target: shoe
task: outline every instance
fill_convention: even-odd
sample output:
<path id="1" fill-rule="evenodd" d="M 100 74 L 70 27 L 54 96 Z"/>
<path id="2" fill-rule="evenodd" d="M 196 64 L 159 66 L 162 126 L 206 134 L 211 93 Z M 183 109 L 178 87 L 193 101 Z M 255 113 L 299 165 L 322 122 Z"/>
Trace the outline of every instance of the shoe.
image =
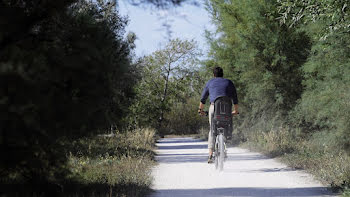
<path id="1" fill-rule="evenodd" d="M 209 156 L 208 160 L 208 164 L 215 162 L 213 160 L 212 154 L 211 156 Z"/>

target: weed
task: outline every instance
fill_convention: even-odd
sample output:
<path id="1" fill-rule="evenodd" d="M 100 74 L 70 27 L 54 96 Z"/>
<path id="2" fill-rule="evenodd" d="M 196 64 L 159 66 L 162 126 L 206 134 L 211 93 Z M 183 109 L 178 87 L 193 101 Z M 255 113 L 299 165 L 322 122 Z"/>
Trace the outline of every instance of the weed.
<path id="1" fill-rule="evenodd" d="M 155 132 L 150 129 L 140 129 L 123 133 L 117 133 L 108 137 L 100 136 L 85 138 L 71 142 L 64 142 L 68 151 L 69 149 L 68 162 L 65 168 L 70 172 L 66 177 L 48 182 L 37 184 L 23 184 L 19 183 L 15 184 L 1 185 L 4 189 L 4 193 L 13 196 L 86 196 L 145 196 L 150 190 L 150 186 L 152 182 L 151 169 L 155 163 L 153 158 L 154 154 L 152 151 L 155 140 L 154 136 Z"/>
<path id="2" fill-rule="evenodd" d="M 297 131 L 287 128 L 281 127 L 268 131 L 258 131 L 249 133 L 248 138 L 247 136 L 248 141 L 241 145 L 254 150 L 261 151 L 269 156 L 278 157 L 292 167 L 305 169 L 313 174 L 318 179 L 334 188 L 346 188 L 350 186 L 350 155 L 343 149 L 339 147 L 336 134 L 333 135 L 326 131 L 318 132 L 311 135 L 308 138 L 299 136 Z"/>

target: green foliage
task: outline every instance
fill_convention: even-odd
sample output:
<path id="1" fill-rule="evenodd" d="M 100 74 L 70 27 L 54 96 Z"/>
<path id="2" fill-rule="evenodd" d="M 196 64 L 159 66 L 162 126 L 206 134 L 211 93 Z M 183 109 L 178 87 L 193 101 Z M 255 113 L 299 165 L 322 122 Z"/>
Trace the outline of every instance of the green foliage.
<path id="1" fill-rule="evenodd" d="M 1 10 L 0 20 L 9 22 L 9 26 L 4 27 L 3 22 L 0 31 L 0 107 L 1 111 L 0 136 L 1 155 L 6 159 L 0 164 L 1 172 L 1 182 L 28 182 L 37 183 L 62 179 L 68 171 L 65 167 L 66 157 L 64 145 L 60 142 L 60 138 L 74 139 L 104 131 L 112 124 L 120 124 L 119 119 L 127 108 L 133 94 L 132 89 L 134 82 L 131 61 L 129 43 L 123 40 L 124 28 L 126 21 L 116 13 L 108 14 L 102 11 L 94 4 L 88 4 L 84 1 L 73 4 L 69 1 L 45 1 L 37 4 L 30 1 L 1 1 Z"/>
<path id="2" fill-rule="evenodd" d="M 350 189 L 346 189 L 342 194 L 342 197 L 349 197 L 350 195 Z"/>
<path id="3" fill-rule="evenodd" d="M 154 130 L 146 129 L 138 129 L 133 131 L 129 131 L 124 133 L 117 133 L 110 137 L 98 137 L 82 139 L 73 144 L 72 150 L 79 150 L 75 152 L 72 152 L 69 158 L 69 166 L 73 173 L 70 178 L 84 185 L 102 184 L 112 188 L 112 193 L 117 192 L 116 194 L 120 196 L 124 195 L 131 196 L 143 196 L 148 190 L 152 182 L 152 178 L 150 175 L 151 168 L 154 164 L 153 159 L 153 151 L 155 140 L 155 134 Z M 105 194 L 111 190 L 104 190 Z"/>
<path id="4" fill-rule="evenodd" d="M 317 178 L 333 186 L 338 188 L 345 187 L 349 187 L 350 173 L 350 158 L 348 154 L 343 150 L 339 149 L 336 145 L 337 141 L 335 134 L 330 134 L 326 132 L 320 132 L 316 134 L 306 141 L 300 141 L 299 146 L 295 146 L 296 150 L 292 154 L 286 155 L 283 159 L 289 164 L 293 167 L 306 169 L 315 174 Z"/>
<path id="5" fill-rule="evenodd" d="M 151 127 L 156 128 L 160 131 L 166 131 L 167 124 L 163 122 L 172 121 L 173 117 L 166 116 L 174 110 L 182 110 L 175 107 L 187 102 L 187 100 L 195 95 L 194 86 L 198 84 L 195 81 L 198 77 L 196 64 L 199 63 L 197 59 L 200 54 L 194 41 L 184 41 L 177 39 L 170 41 L 163 49 L 155 52 L 151 55 L 144 58 L 141 62 L 141 74 L 142 78 L 136 87 L 137 97 L 131 109 L 134 112 L 131 117 L 136 124 L 140 127 Z M 179 111 L 175 113 L 185 113 Z M 170 119 L 165 119 L 167 117 Z"/>
<path id="6" fill-rule="evenodd" d="M 67 139 L 62 141 L 71 151 L 68 158 L 67 167 L 71 173 L 66 176 L 64 180 L 56 180 L 52 182 L 44 184 L 30 184 L 26 183 L 18 184 L 7 184 L 1 191 L 10 196 L 145 196 L 150 190 L 150 186 L 152 182 L 151 169 L 155 163 L 153 160 L 153 151 L 155 140 L 155 131 L 148 129 L 138 129 L 133 131 L 129 131 L 122 133 L 116 133 L 112 135 L 104 135 L 92 137 L 88 137 L 73 141 Z"/>
<path id="7" fill-rule="evenodd" d="M 233 1 L 210 1 L 208 7 L 218 28 L 218 34 L 211 36 L 212 51 L 211 52 L 212 57 L 218 64 L 224 68 L 224 76 L 235 82 L 241 103 L 248 112 L 245 118 L 251 120 L 249 124 L 253 124 L 259 119 L 270 120 L 276 116 L 285 116 L 288 110 L 292 108 L 300 97 L 302 90 L 302 86 L 301 82 L 303 77 L 299 67 L 306 61 L 311 42 L 305 33 L 290 29 L 283 25 L 281 26 L 275 19 L 278 14 L 277 9 L 277 3 L 272 1 Z"/>
<path id="8" fill-rule="evenodd" d="M 301 24 L 309 25 L 311 23 L 315 22 L 317 23 L 321 21 L 326 25 L 322 26 L 321 32 L 318 32 L 319 37 L 326 38 L 333 33 L 341 32 L 345 32 L 349 33 L 350 27 L 350 13 L 349 2 L 346 0 L 278 0 L 279 4 L 280 2 L 279 11 L 281 16 L 278 18 L 281 22 L 289 25 L 290 26 L 297 26 Z"/>
<path id="9" fill-rule="evenodd" d="M 124 157 L 136 157 L 144 155 L 147 153 L 147 157 L 152 157 L 153 153 L 152 149 L 154 145 L 154 131 L 150 129 L 136 129 L 133 131 L 129 131 L 121 133 L 117 132 L 116 134 L 102 135 L 98 137 L 87 137 L 83 138 L 70 142 L 68 140 L 64 140 L 66 146 L 69 151 L 69 154 L 77 157 L 81 155 L 94 159 L 107 155 L 111 156 L 115 156 L 119 158 Z"/>
<path id="10" fill-rule="evenodd" d="M 299 125 L 307 122 L 318 128 L 322 128 L 337 133 L 338 138 L 337 143 L 344 148 L 350 150 L 350 126 L 348 121 L 350 118 L 349 104 L 350 92 L 350 49 L 349 34 L 335 34 L 324 41 L 320 41 L 314 45 L 309 61 L 302 67 L 305 74 L 305 79 L 303 83 L 306 87 L 301 100 L 293 115 L 296 115 Z"/>
<path id="11" fill-rule="evenodd" d="M 320 178 L 336 187 L 349 188 L 350 178 L 349 174 L 350 130 L 349 122 L 350 118 L 349 103 L 350 98 L 349 79 L 350 73 L 349 10 L 347 1 L 322 0 L 318 1 L 301 0 L 293 1 L 286 0 L 274 1 L 265 0 L 261 1 L 212 0 L 208 2 L 207 7 L 217 28 L 217 32 L 213 34 L 208 33 L 207 37 L 211 44 L 211 60 L 207 61 L 207 69 L 217 64 L 224 68 L 224 75 L 235 82 L 240 102 L 241 118 L 233 123 L 238 126 L 234 131 L 234 143 L 243 142 L 250 147 L 256 148 L 274 156 L 283 156 L 291 165 L 308 169 Z"/>
<path id="12" fill-rule="evenodd" d="M 167 131 L 170 134 L 187 134 L 191 133 L 192 134 L 201 129 L 202 127 L 207 128 L 207 131 L 209 131 L 209 126 L 208 117 L 202 117 L 198 115 L 198 112 L 199 96 L 197 96 L 188 98 L 185 102 L 178 102 L 173 104 L 171 110 L 165 116 L 166 123 L 163 129 Z"/>

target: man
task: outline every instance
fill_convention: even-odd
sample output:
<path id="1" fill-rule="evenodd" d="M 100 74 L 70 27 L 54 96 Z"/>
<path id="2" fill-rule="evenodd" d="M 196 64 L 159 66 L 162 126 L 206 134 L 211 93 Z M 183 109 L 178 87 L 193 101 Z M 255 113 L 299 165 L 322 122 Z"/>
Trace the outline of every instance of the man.
<path id="1" fill-rule="evenodd" d="M 214 112 L 214 105 L 215 99 L 222 96 L 226 96 L 230 98 L 232 98 L 234 106 L 232 114 L 235 115 L 239 113 L 238 110 L 238 101 L 237 96 L 236 89 L 232 81 L 228 79 L 223 78 L 223 69 L 220 67 L 214 67 L 213 72 L 214 78 L 208 81 L 202 92 L 201 99 L 198 112 L 202 114 L 204 114 L 203 109 L 207 98 L 210 96 L 210 100 L 209 98 L 211 104 L 209 108 L 209 122 L 211 125 L 211 117 Z M 209 156 L 208 163 L 213 163 L 212 159 L 213 149 L 215 141 L 213 134 L 213 132 L 210 125 L 210 130 L 208 136 L 208 142 Z"/>

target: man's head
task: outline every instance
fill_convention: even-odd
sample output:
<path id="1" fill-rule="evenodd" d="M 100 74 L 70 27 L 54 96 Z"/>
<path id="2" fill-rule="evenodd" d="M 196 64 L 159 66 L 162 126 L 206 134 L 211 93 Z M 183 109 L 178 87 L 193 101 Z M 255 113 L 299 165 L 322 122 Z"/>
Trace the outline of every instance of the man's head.
<path id="1" fill-rule="evenodd" d="M 220 67 L 214 67 L 213 71 L 214 77 L 223 77 L 223 69 Z"/>

